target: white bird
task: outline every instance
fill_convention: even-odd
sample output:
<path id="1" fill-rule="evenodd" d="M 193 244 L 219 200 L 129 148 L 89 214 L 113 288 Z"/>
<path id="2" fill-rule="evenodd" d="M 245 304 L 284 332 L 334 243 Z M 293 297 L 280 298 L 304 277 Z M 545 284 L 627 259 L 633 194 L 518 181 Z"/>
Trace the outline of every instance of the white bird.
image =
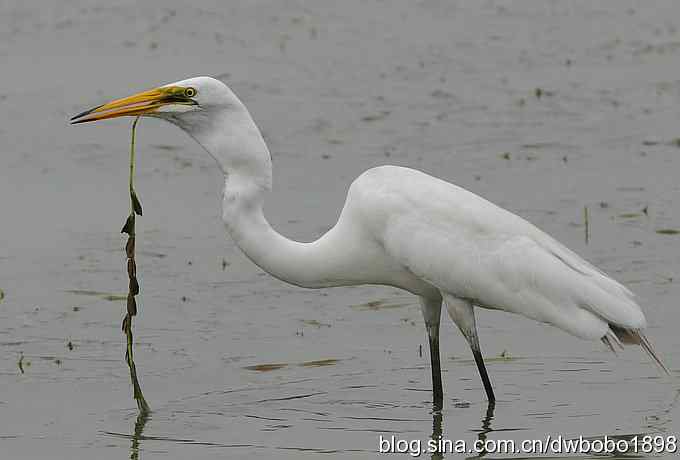
<path id="1" fill-rule="evenodd" d="M 102 105 L 73 117 L 74 124 L 128 115 L 160 117 L 182 128 L 214 158 L 225 177 L 223 218 L 227 231 L 249 259 L 276 278 L 300 287 L 313 288 L 367 284 L 390 285 L 418 295 L 430 345 L 434 407 L 441 408 L 443 399 L 439 352 L 439 329 L 442 303 L 469 343 L 490 403 L 496 401 L 481 353 L 475 320 L 475 307 L 507 311 L 547 323 L 583 339 L 601 340 L 613 351 L 624 344 L 639 344 L 661 368 L 668 372 L 642 332 L 647 320 L 630 291 L 526 220 L 462 188 L 419 171 L 403 167 L 383 166 L 367 170 L 351 184 L 338 223 L 316 241 L 307 243 L 290 240 L 273 229 L 263 214 L 263 203 L 272 189 L 272 167 L 269 149 L 246 107 L 223 82 L 207 77 L 194 77 Z"/>

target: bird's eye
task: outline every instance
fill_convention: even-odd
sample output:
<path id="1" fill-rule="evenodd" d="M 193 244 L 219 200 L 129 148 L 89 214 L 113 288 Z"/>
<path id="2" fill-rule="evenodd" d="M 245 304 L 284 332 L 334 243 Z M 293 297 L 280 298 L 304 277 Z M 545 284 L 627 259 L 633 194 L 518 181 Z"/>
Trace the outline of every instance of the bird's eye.
<path id="1" fill-rule="evenodd" d="M 194 88 L 190 87 L 189 87 L 184 90 L 184 95 L 187 97 L 194 97 L 197 93 L 197 92 Z"/>

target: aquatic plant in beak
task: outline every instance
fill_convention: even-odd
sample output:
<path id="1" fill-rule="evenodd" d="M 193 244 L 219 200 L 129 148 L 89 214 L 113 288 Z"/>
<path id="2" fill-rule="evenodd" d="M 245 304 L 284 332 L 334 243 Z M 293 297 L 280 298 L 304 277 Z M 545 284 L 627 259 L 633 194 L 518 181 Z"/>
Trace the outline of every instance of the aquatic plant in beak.
<path id="1" fill-rule="evenodd" d="M 135 227 L 136 215 L 142 216 L 142 208 L 134 187 L 135 157 L 135 135 L 139 117 L 132 122 L 129 174 L 130 213 L 121 231 L 128 234 L 128 240 L 125 246 L 127 261 L 127 270 L 129 281 L 129 286 L 127 298 L 127 311 L 122 323 L 122 329 L 126 336 L 126 352 L 125 356 L 130 372 L 131 380 L 133 387 L 133 396 L 137 403 L 139 411 L 144 414 L 149 412 L 150 408 L 144 397 L 138 380 L 133 352 L 132 318 L 137 315 L 137 304 L 135 298 L 139 292 L 139 285 L 136 275 L 136 262 L 135 258 L 136 238 Z"/>
<path id="2" fill-rule="evenodd" d="M 131 142 L 129 168 L 129 181 L 130 213 L 121 231 L 129 236 L 125 248 L 127 260 L 127 269 L 129 284 L 127 298 L 127 310 L 122 323 L 122 329 L 126 337 L 126 349 L 125 358 L 129 368 L 134 397 L 141 415 L 150 413 L 150 408 L 143 395 L 137 374 L 133 351 L 134 343 L 132 329 L 133 317 L 137 315 L 138 309 L 136 298 L 140 290 L 138 279 L 135 255 L 136 239 L 135 225 L 137 216 L 142 216 L 142 207 L 134 187 L 135 161 L 135 140 L 136 128 L 141 116 L 170 116 L 198 109 L 199 105 L 196 99 L 198 93 L 196 89 L 190 86 L 167 85 L 113 101 L 83 112 L 73 117 L 71 123 L 76 124 L 124 116 L 135 116 L 131 131 Z"/>

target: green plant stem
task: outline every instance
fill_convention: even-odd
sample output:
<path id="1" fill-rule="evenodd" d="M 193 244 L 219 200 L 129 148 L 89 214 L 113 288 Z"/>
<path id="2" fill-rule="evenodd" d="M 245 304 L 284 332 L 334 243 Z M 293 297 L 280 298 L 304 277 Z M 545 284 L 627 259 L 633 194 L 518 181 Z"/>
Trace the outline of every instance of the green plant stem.
<path id="1" fill-rule="evenodd" d="M 129 190 L 131 198 L 131 214 L 134 215 L 134 208 L 132 196 L 135 194 L 134 187 L 135 163 L 135 151 L 136 129 L 137 125 L 139 121 L 140 117 L 136 117 L 132 123 L 131 134 L 130 160 L 129 167 Z"/>

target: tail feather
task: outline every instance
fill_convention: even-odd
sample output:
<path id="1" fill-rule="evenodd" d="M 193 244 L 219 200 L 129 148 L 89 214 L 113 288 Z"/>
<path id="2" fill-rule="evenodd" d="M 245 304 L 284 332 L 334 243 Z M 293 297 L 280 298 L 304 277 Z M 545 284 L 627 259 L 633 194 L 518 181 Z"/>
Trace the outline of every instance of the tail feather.
<path id="1" fill-rule="evenodd" d="M 644 334 L 639 329 L 629 329 L 610 324 L 610 331 L 614 334 L 607 333 L 601 340 L 612 349 L 614 349 L 610 342 L 613 336 L 619 344 L 631 344 L 640 345 L 641 347 L 649 356 L 660 369 L 668 375 L 672 374 L 671 373 L 661 360 Z"/>

